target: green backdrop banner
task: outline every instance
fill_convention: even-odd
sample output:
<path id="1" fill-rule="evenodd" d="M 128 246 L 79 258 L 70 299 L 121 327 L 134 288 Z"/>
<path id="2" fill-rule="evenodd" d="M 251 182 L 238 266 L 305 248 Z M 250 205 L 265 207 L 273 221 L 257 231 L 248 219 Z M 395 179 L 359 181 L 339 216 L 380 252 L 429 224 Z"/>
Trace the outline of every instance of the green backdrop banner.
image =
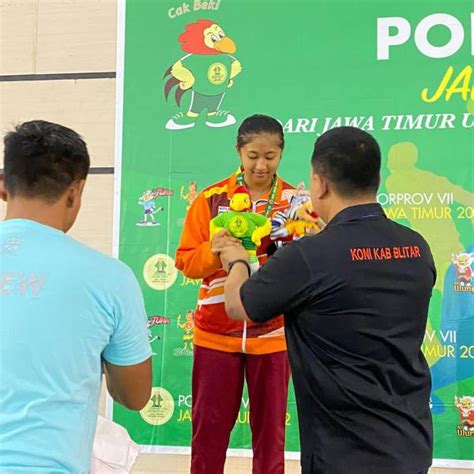
<path id="1" fill-rule="evenodd" d="M 308 182 L 310 155 L 315 138 L 327 129 L 342 125 L 355 125 L 375 135 L 383 150 L 382 183 L 378 198 L 391 218 L 422 233 L 431 245 L 438 272 L 423 349 L 433 374 L 432 411 L 434 420 L 436 465 L 474 467 L 474 313 L 472 272 L 474 258 L 473 219 L 474 89 L 471 66 L 474 49 L 474 15 L 471 1 L 455 0 L 382 1 L 270 0 L 218 0 L 181 2 L 168 0 L 130 0 L 120 5 L 118 86 L 116 254 L 135 271 L 143 290 L 149 318 L 149 334 L 153 350 L 154 388 L 149 405 L 139 414 L 114 405 L 112 418 L 127 428 L 134 440 L 151 452 L 189 452 L 191 425 L 191 383 L 193 316 L 199 282 L 188 279 L 174 269 L 174 258 L 187 208 L 201 189 L 231 174 L 239 164 L 234 147 L 238 123 L 249 114 L 264 113 L 277 117 L 284 126 L 287 143 L 279 174 L 292 183 Z M 248 399 L 245 393 L 231 441 L 231 449 L 251 448 Z M 291 390 L 288 406 L 286 450 L 294 457 L 299 445 L 294 394 Z M 209 53 L 218 42 L 220 51 Z"/>

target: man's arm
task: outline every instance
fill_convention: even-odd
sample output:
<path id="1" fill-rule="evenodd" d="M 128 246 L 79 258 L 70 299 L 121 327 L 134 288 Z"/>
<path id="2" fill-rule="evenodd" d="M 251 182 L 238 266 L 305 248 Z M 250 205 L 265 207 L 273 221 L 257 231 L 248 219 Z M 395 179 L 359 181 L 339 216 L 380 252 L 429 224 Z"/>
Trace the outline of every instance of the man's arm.
<path id="1" fill-rule="evenodd" d="M 248 268 L 243 264 L 239 262 L 234 265 L 228 275 L 225 285 L 225 307 L 227 315 L 232 319 L 242 321 L 246 321 L 250 320 L 243 306 L 240 296 L 240 290 L 245 281 L 249 278 Z M 247 261 L 248 255 L 244 249 L 244 252 L 240 252 L 242 259 Z M 233 258 L 235 261 L 237 258 Z"/>
<path id="2" fill-rule="evenodd" d="M 103 360 L 103 364 L 107 387 L 108 392 L 114 400 L 129 409 L 138 411 L 144 408 L 149 400 L 152 386 L 152 372 L 151 357 L 143 362 L 134 365 L 126 366 L 115 365 Z"/>
<path id="3" fill-rule="evenodd" d="M 265 265 L 249 278 L 245 264 L 237 263 L 231 269 L 225 285 L 225 298 L 226 312 L 230 318 L 243 321 L 248 320 L 256 322 L 264 322 L 285 313 L 292 311 L 310 298 L 313 290 L 313 284 L 311 272 L 296 244 L 292 243 L 287 245 L 268 260 Z M 225 248 L 220 254 L 223 265 L 226 270 L 231 262 L 237 260 L 247 260 L 246 252 L 241 245 L 234 245 Z"/>
<path id="4" fill-rule="evenodd" d="M 108 391 L 114 400 L 132 410 L 141 410 L 149 400 L 152 384 L 151 346 L 148 339 L 147 320 L 142 293 L 135 277 L 130 269 L 121 267 L 115 276 L 117 283 L 113 297 L 113 314 L 111 314 L 113 329 L 109 342 L 102 352 L 103 365 Z"/>

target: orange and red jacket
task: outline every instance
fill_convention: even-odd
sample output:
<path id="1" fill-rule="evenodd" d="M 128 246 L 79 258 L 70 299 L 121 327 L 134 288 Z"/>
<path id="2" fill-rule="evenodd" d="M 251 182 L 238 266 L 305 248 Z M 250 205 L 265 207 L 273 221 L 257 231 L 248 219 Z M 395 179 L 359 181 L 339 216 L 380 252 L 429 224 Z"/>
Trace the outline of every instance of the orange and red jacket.
<path id="1" fill-rule="evenodd" d="M 230 177 L 205 189 L 196 197 L 187 214 L 180 243 L 176 253 L 176 267 L 189 279 L 202 279 L 195 316 L 194 343 L 199 346 L 227 352 L 245 352 L 251 354 L 266 354 L 286 350 L 286 345 L 283 328 L 283 315 L 264 323 L 243 322 L 231 320 L 225 312 L 224 293 L 224 286 L 227 274 L 223 269 L 219 257 L 212 253 L 209 237 L 211 219 L 229 208 L 229 203 L 234 191 L 238 187 L 237 180 L 238 171 Z M 278 211 L 284 211 L 289 205 L 289 199 L 296 193 L 293 187 L 278 177 L 278 186 L 275 201 L 269 217 Z M 265 213 L 270 192 L 254 202 L 252 211 L 261 214 Z M 261 265 L 267 260 L 266 250 L 271 243 L 270 237 L 266 237 L 256 252 Z"/>

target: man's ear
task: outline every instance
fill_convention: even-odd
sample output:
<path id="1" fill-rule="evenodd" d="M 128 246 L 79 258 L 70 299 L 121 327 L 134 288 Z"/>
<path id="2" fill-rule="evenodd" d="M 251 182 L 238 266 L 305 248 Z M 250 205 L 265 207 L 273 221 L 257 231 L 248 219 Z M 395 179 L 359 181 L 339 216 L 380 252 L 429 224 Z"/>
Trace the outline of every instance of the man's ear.
<path id="1" fill-rule="evenodd" d="M 329 188 L 327 180 L 321 175 L 316 173 L 313 170 L 311 178 L 313 181 L 314 197 L 319 200 L 324 198 L 325 196 L 328 192 Z"/>
<path id="2" fill-rule="evenodd" d="M 85 184 L 85 180 L 79 180 L 74 182 L 73 182 L 68 191 L 67 198 L 67 205 L 70 209 L 71 208 L 75 206 L 77 202 L 81 200 Z"/>
<path id="3" fill-rule="evenodd" d="M 7 193 L 5 185 L 5 177 L 4 173 L 0 173 L 0 197 L 3 201 L 7 202 L 8 198 L 7 197 Z"/>

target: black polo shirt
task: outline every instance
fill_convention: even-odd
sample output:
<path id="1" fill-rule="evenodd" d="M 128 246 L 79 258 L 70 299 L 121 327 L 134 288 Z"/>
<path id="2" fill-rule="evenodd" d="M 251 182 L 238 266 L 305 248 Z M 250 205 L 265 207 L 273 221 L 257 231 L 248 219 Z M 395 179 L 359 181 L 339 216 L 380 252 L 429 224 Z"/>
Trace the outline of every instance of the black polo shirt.
<path id="1" fill-rule="evenodd" d="M 388 219 L 377 203 L 346 208 L 335 216 L 321 233 L 287 245 L 270 258 L 268 262 L 241 287 L 242 302 L 250 319 L 261 323 L 284 312 L 286 336 L 298 409 L 303 473 L 342 474 L 413 474 L 426 471 L 432 460 L 432 425 L 429 404 L 431 383 L 429 369 L 421 350 L 427 319 L 429 301 L 436 276 L 433 260 L 428 244 L 419 234 Z"/>

